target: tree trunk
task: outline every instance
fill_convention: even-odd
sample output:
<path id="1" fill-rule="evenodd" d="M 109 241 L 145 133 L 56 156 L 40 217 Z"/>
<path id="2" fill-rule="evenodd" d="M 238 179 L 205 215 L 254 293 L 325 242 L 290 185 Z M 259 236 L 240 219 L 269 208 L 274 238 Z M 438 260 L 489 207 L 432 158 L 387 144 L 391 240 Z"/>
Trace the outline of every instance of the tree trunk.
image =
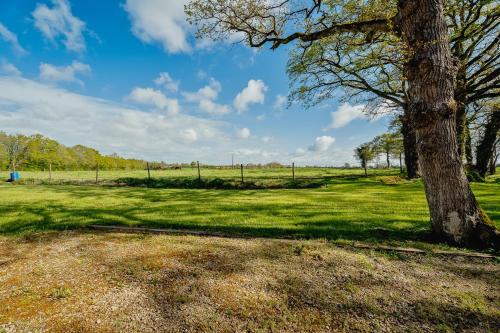
<path id="1" fill-rule="evenodd" d="M 387 168 L 390 168 L 390 153 L 388 152 L 386 152 L 386 158 Z"/>
<path id="2" fill-rule="evenodd" d="M 466 163 L 467 170 L 471 170 L 469 169 L 473 166 L 472 147 L 472 140 L 470 132 L 469 123 L 470 122 L 466 121 L 465 130 L 464 152 Z"/>
<path id="3" fill-rule="evenodd" d="M 477 148 L 476 153 L 476 169 L 479 174 L 483 177 L 485 176 L 488 170 L 488 163 L 492 158 L 494 154 L 495 144 L 497 140 L 497 134 L 500 129 L 500 109 L 494 109 L 485 127 L 484 135 L 480 143 Z"/>
<path id="4" fill-rule="evenodd" d="M 455 114 L 457 107 L 454 97 L 456 73 L 457 69 L 451 54 L 448 39 L 447 28 L 443 13 L 443 0 L 399 0 L 398 23 L 409 50 L 410 58 L 405 67 L 406 75 L 408 79 L 409 113 L 411 124 L 416 129 L 418 157 L 430 213 L 432 230 L 438 238 L 450 243 L 464 246 L 499 247 L 497 231 L 486 215 L 481 211 L 469 186 L 460 157 L 457 143 Z"/>
<path id="5" fill-rule="evenodd" d="M 405 108 L 404 114 L 401 118 L 402 125 L 401 130 L 403 138 L 404 153 L 407 178 L 412 179 L 418 178 L 420 174 L 418 161 L 418 157 L 416 149 L 416 135 L 414 129 L 412 128 L 407 115 L 409 109 Z"/>
<path id="6" fill-rule="evenodd" d="M 491 159 L 489 165 L 489 171 L 490 175 L 495 175 L 496 171 L 496 166 L 498 158 L 499 157 L 495 154 L 494 155 Z"/>
<path id="7" fill-rule="evenodd" d="M 456 133 L 458 148 L 459 157 L 462 162 L 466 162 L 467 138 L 468 133 L 467 122 L 467 115 L 466 92 L 465 84 L 466 82 L 466 77 L 465 66 L 460 66 L 457 72 L 456 81 L 456 86 L 454 95 L 456 104 L 456 111 L 455 115 L 456 123 Z M 463 54 L 462 47 L 461 43 L 457 43 L 456 49 L 457 54 Z"/>

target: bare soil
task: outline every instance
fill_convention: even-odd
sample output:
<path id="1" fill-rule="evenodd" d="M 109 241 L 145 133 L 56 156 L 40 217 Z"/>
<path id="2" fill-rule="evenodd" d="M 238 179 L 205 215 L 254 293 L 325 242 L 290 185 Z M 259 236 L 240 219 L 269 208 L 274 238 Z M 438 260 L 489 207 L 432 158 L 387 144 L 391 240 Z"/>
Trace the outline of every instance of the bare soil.
<path id="1" fill-rule="evenodd" d="M 500 325 L 500 264 L 491 259 L 383 252 L 342 248 L 321 240 L 301 241 L 255 240 L 210 237 L 103 233 L 64 232 L 39 234 L 23 237 L 0 237 L 0 332 L 347 332 L 497 332 Z"/>

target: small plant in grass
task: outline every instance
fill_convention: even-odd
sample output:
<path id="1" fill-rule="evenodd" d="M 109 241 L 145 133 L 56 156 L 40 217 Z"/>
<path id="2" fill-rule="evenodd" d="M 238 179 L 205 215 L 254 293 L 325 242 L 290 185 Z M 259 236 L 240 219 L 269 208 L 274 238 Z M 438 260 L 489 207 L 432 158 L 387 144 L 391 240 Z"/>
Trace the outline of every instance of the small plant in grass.
<path id="1" fill-rule="evenodd" d="M 60 286 L 62 287 L 59 287 L 52 289 L 49 297 L 53 299 L 63 299 L 68 297 L 71 296 L 72 292 L 70 288 L 64 286 Z"/>
<path id="2" fill-rule="evenodd" d="M 302 255 L 305 249 L 305 245 L 304 244 L 300 244 L 295 246 L 294 245 L 293 251 L 296 256 L 298 256 Z"/>

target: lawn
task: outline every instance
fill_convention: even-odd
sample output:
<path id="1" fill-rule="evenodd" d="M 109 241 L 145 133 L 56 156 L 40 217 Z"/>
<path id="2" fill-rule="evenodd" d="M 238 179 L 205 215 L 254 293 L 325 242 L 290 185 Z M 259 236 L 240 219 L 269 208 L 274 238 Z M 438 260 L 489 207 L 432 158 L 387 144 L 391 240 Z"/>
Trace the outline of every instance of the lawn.
<path id="1" fill-rule="evenodd" d="M 426 234 L 429 228 L 428 213 L 421 181 L 399 181 L 398 177 L 386 176 L 397 172 L 392 169 L 381 176 L 359 177 L 360 169 L 348 174 L 346 170 L 326 169 L 307 169 L 298 171 L 311 177 L 324 177 L 326 185 L 313 189 L 235 190 L 162 189 L 107 186 L 45 185 L 5 185 L 0 188 L 0 233 L 11 234 L 49 230 L 77 229 L 93 224 L 136 226 L 160 228 L 174 228 L 220 232 L 231 235 L 288 238 L 321 238 L 340 241 L 359 241 L 422 246 L 426 244 Z M 500 223 L 500 183 L 473 183 L 474 191 L 483 208 L 496 223 Z M 283 175 L 286 170 L 251 170 L 258 178 Z M 227 176 L 234 170 L 210 170 Z M 115 177 L 123 175 L 115 173 Z"/>
<path id="2" fill-rule="evenodd" d="M 365 172 L 361 169 L 317 168 L 300 167 L 295 169 L 297 178 L 315 178 L 349 176 L 361 176 Z M 292 178 L 292 167 L 276 168 L 250 168 L 244 167 L 244 177 L 250 179 L 269 179 Z M 241 179 L 241 171 L 239 165 L 235 166 L 234 169 L 228 168 L 224 168 L 206 167 L 201 164 L 200 173 L 203 178 L 214 178 L 233 179 L 237 180 Z M 173 178 L 187 177 L 194 178 L 198 178 L 198 172 L 197 168 L 188 167 L 180 169 L 150 170 L 151 177 L 158 178 L 166 177 Z M 51 171 L 51 178 L 54 180 L 95 180 L 96 171 Z M 99 179 L 106 180 L 129 177 L 140 178 L 146 178 L 148 174 L 147 170 L 121 170 L 115 171 L 99 170 Z M 21 171 L 21 175 L 25 179 L 49 180 L 49 170 L 45 171 Z M 371 170 L 371 173 L 388 175 L 389 174 L 397 174 L 400 169 L 391 169 L 389 170 Z M 8 179 L 9 175 L 9 171 L 0 171 L 0 179 Z"/>

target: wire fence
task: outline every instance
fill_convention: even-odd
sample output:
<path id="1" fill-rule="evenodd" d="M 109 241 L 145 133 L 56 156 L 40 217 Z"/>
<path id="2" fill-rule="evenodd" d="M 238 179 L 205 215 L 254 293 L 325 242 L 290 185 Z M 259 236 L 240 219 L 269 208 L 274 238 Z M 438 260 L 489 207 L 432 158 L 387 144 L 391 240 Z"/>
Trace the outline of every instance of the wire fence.
<path id="1" fill-rule="evenodd" d="M 150 179 L 173 178 L 208 179 L 219 179 L 236 181 L 281 180 L 321 179 L 339 177 L 355 177 L 364 175 L 364 170 L 359 168 L 303 167 L 288 166 L 290 167 L 268 168 L 250 167 L 243 165 L 239 165 L 232 167 L 223 167 L 205 166 L 200 163 L 200 166 L 155 170 L 156 169 L 130 170 L 92 170 L 68 171 L 53 170 L 33 171 L 19 171 L 21 179 L 25 181 L 62 182 L 66 181 L 83 182 L 100 182 L 117 180 L 125 178 Z M 385 170 L 376 170 L 377 174 L 381 173 L 385 175 L 399 174 L 399 169 L 387 169 Z M 0 179 L 4 180 L 8 180 L 10 176 L 10 171 L 0 171 Z"/>

